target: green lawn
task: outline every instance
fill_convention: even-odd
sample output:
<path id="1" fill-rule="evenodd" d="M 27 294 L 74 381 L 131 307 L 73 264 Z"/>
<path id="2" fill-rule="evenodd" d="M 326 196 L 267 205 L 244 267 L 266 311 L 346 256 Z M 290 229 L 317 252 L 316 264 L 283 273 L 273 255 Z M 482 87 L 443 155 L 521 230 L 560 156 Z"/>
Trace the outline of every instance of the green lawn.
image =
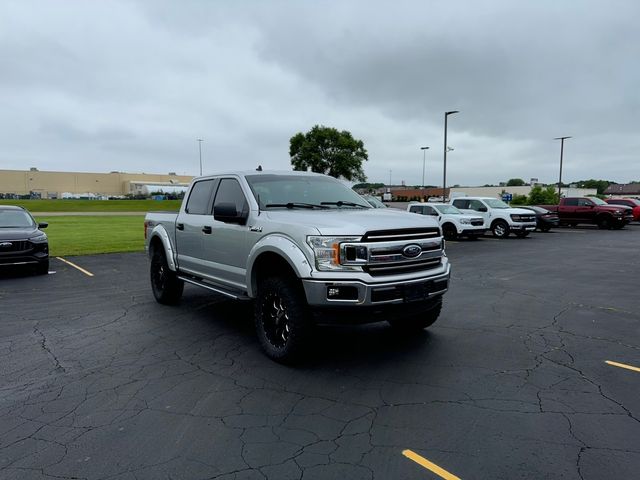
<path id="1" fill-rule="evenodd" d="M 179 211 L 181 200 L 165 200 L 161 201 L 151 200 L 76 200 L 72 199 L 66 200 L 14 200 L 0 199 L 0 205 L 6 204 L 22 206 L 33 213 L 42 212 L 145 212 L 159 210 Z"/>
<path id="2" fill-rule="evenodd" d="M 48 222 L 49 226 L 44 230 L 49 238 L 50 256 L 83 255 L 106 253 L 144 251 L 144 215 L 136 216 L 36 216 L 36 220 L 40 222 Z"/>

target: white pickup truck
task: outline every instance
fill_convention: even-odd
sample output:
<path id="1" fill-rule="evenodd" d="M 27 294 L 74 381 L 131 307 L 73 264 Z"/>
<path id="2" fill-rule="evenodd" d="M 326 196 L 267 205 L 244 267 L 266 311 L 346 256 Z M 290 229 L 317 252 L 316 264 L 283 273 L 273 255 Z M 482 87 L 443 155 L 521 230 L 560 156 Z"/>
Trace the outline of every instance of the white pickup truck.
<path id="1" fill-rule="evenodd" d="M 228 173 L 197 178 L 191 184 L 179 213 L 149 213 L 145 219 L 145 243 L 150 259 L 150 276 L 152 291 L 157 301 L 164 304 L 179 303 L 185 283 L 196 285 L 237 300 L 254 301 L 254 321 L 260 343 L 267 356 L 278 361 L 292 361 L 303 352 L 315 324 L 333 322 L 366 322 L 386 320 L 395 328 L 410 332 L 425 328 L 435 322 L 441 311 L 442 297 L 448 288 L 450 269 L 440 228 L 434 219 L 392 209 L 373 209 L 360 196 L 337 180 L 328 176 L 304 172 L 274 172 L 253 171 Z"/>
<path id="2" fill-rule="evenodd" d="M 441 203 L 417 203 L 411 203 L 406 207 L 409 212 L 432 216 L 437 219 L 442 229 L 444 238 L 448 240 L 453 240 L 460 236 L 465 236 L 471 239 L 476 239 L 480 236 L 484 235 L 487 229 L 484 223 L 484 219 L 478 215 L 469 215 L 464 213 L 452 205 Z"/>
<path id="3" fill-rule="evenodd" d="M 507 238 L 511 232 L 520 238 L 524 238 L 536 229 L 536 220 L 535 213 L 530 210 L 518 208 L 513 208 L 501 200 L 490 197 L 469 197 L 465 196 L 452 199 L 451 204 L 465 213 L 479 215 L 484 218 L 485 223 L 496 238 Z"/>

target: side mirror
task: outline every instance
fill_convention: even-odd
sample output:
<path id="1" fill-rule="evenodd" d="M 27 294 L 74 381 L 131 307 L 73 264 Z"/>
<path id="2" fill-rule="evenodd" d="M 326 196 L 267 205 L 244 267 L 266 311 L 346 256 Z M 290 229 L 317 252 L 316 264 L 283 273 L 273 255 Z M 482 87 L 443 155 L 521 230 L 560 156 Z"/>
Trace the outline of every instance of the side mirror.
<path id="1" fill-rule="evenodd" d="M 48 227 L 48 222 L 39 222 L 38 225 L 38 229 L 43 229 Z"/>
<path id="2" fill-rule="evenodd" d="M 236 223 L 242 225 L 244 225 L 248 216 L 248 212 L 237 212 L 235 204 L 231 203 L 222 203 L 214 206 L 214 218 L 215 220 L 227 223 Z"/>

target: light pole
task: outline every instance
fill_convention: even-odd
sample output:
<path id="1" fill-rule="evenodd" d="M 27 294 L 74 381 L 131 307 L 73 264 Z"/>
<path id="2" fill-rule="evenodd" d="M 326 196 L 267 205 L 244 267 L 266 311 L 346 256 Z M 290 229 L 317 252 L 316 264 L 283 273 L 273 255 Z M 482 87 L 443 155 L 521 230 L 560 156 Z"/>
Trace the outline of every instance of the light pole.
<path id="1" fill-rule="evenodd" d="M 202 159 L 201 144 L 203 141 L 204 140 L 199 138 L 197 139 L 199 146 L 199 156 L 200 172 L 200 176 L 202 176 Z"/>
<path id="2" fill-rule="evenodd" d="M 425 168 L 426 154 L 426 150 L 430 148 L 429 146 L 423 146 L 425 147 L 420 147 L 423 152 L 423 160 L 422 179 L 422 187 L 424 190 L 425 184 Z"/>
<path id="3" fill-rule="evenodd" d="M 570 136 L 566 136 L 562 137 L 557 137 L 553 139 L 557 140 L 561 140 L 561 144 L 560 165 L 559 177 L 558 188 L 558 197 L 560 201 L 561 196 L 562 174 L 563 156 L 563 152 L 564 140 L 566 139 L 573 138 Z"/>
<path id="4" fill-rule="evenodd" d="M 447 124 L 448 116 L 454 114 L 459 113 L 459 111 L 446 111 L 444 117 L 444 155 L 443 178 L 443 202 L 446 202 L 446 172 L 447 150 Z"/>

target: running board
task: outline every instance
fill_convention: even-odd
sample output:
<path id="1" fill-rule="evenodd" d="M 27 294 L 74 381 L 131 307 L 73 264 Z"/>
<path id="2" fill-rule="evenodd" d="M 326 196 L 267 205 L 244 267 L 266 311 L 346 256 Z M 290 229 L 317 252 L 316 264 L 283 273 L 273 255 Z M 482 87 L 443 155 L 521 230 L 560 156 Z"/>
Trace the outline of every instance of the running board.
<path id="1" fill-rule="evenodd" d="M 201 287 L 220 294 L 236 300 L 251 300 L 248 296 L 243 294 L 231 292 L 220 287 L 215 287 L 208 284 L 192 278 L 182 276 L 178 276 L 177 278 L 187 283 Z"/>

